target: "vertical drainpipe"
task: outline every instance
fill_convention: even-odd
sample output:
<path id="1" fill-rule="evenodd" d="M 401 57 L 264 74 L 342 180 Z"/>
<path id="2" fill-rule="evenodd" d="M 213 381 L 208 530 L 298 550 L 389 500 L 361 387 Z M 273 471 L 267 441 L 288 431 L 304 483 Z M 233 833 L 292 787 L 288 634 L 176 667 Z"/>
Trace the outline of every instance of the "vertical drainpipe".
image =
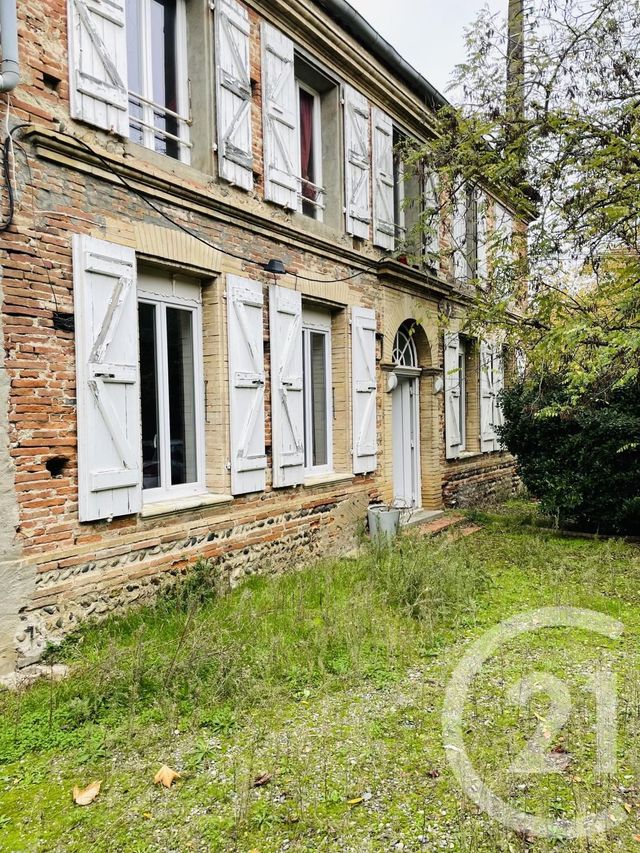
<path id="1" fill-rule="evenodd" d="M 16 0 L 0 0 L 0 35 L 2 46 L 2 59 L 0 77 L 0 92 L 9 92 L 16 88 L 20 80 L 19 73 L 18 41 L 17 24 L 17 11 Z"/>

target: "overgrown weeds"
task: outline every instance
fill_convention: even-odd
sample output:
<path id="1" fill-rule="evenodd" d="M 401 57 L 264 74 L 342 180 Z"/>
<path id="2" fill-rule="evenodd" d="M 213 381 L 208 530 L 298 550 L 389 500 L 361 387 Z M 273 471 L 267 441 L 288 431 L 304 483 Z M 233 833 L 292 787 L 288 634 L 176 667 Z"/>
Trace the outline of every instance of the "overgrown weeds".
<path id="1" fill-rule="evenodd" d="M 402 673 L 408 661 L 443 621 L 466 612 L 484 584 L 483 569 L 468 549 L 406 536 L 391 549 L 366 549 L 360 558 L 326 561 L 278 578 L 252 578 L 228 595 L 221 596 L 213 565 L 199 560 L 183 583 L 152 606 L 87 628 L 54 655 L 72 666 L 73 678 L 59 684 L 41 684 L 21 695 L 0 697 L 0 761 L 14 761 L 28 752 L 86 743 L 89 732 L 125 730 L 128 739 L 137 728 L 149 726 L 226 726 L 229 716 L 235 725 L 246 710 L 281 697 L 304 699 L 319 689 L 331 690 L 363 679 L 379 686 Z"/>
<path id="2" fill-rule="evenodd" d="M 428 631 L 433 632 L 443 623 L 459 618 L 465 618 L 473 607 L 479 593 L 485 588 L 488 578 L 485 568 L 465 542 L 440 539 L 427 543 L 418 535 L 405 535 L 392 547 L 378 546 L 368 553 L 374 585 L 379 589 L 388 605 L 421 622 Z"/>

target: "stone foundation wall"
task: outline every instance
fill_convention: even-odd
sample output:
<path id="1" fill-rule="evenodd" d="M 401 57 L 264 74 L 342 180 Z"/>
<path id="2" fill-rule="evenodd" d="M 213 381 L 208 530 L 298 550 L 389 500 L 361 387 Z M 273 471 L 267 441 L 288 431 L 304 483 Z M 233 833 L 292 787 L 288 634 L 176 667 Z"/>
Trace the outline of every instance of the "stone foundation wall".
<path id="1" fill-rule="evenodd" d="M 494 503 L 516 496 L 522 489 L 522 484 L 518 475 L 514 458 L 507 454 L 492 454 L 472 463 L 460 464 L 450 466 L 443 479 L 443 497 L 444 505 L 449 508 L 464 508 Z"/>
<path id="2" fill-rule="evenodd" d="M 128 544 L 105 549 L 97 558 L 62 560 L 37 574 L 34 593 L 29 604 L 22 612 L 16 638 L 19 667 L 38 660 L 48 643 L 60 641 L 88 619 L 100 619 L 133 606 L 151 603 L 161 590 L 167 589 L 188 573 L 199 557 L 213 562 L 217 580 L 222 588 L 232 588 L 247 576 L 273 574 L 301 567 L 328 551 L 334 556 L 353 550 L 370 496 L 366 493 L 327 495 L 309 505 L 275 515 L 257 516 L 241 523 L 203 519 L 187 536 L 176 539 L 170 534 L 163 536 L 162 528 L 138 547 Z"/>

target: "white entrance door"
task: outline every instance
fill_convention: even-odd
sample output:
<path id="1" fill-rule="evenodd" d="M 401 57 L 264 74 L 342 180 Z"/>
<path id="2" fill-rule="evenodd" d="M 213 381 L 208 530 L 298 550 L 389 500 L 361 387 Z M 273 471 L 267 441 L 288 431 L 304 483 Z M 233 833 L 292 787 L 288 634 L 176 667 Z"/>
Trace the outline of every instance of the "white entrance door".
<path id="1" fill-rule="evenodd" d="M 421 506 L 420 468 L 419 451 L 419 386 L 417 377 L 396 374 L 398 382 L 392 393 L 392 428 L 394 503 L 397 507 L 416 508 Z"/>

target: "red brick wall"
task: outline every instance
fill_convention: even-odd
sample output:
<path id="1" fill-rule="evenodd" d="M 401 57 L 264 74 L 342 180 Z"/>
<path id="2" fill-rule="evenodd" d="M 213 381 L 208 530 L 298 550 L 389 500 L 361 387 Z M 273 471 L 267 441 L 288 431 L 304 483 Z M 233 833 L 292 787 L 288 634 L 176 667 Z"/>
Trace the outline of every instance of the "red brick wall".
<path id="1" fill-rule="evenodd" d="M 284 568 L 328 549 L 343 550 L 353 544 L 355 526 L 365 517 L 367 502 L 378 495 L 381 478 L 361 477 L 313 489 L 271 491 L 238 499 L 231 505 L 157 519 L 131 517 L 81 525 L 78 519 L 74 334 L 53 327 L 53 310 L 73 312 L 72 233 L 91 233 L 98 237 L 118 219 L 170 226 L 139 198 L 120 185 L 44 158 L 27 136 L 16 153 L 17 203 L 14 225 L 1 237 L 4 252 L 2 321 L 7 373 L 11 384 L 8 437 L 14 466 L 19 525 L 16 534 L 27 570 L 35 573 L 33 596 L 22 615 L 17 644 L 25 659 L 39 653 L 47 637 L 63 634 L 78 621 L 150 597 L 157 588 L 200 555 L 212 558 L 231 579 L 252 571 Z M 30 0 L 19 5 L 23 84 L 11 97 L 11 120 L 31 122 L 43 128 L 67 130 L 120 155 L 124 150 L 122 141 L 70 121 L 68 111 L 66 4 L 63 0 Z M 282 258 L 290 272 L 326 279 L 351 275 L 353 267 L 336 259 L 346 244 L 338 240 L 332 256 L 295 247 L 285 238 L 260 236 L 244 227 L 230 209 L 226 220 L 178 205 L 161 204 L 171 217 L 226 251 L 251 257 L 242 274 L 266 284 L 272 282 L 261 267 L 270 257 Z M 477 483 L 513 477 L 511 469 L 485 459 L 449 465 L 444 461 L 443 433 L 440 429 L 445 500 L 454 502 L 468 480 L 477 492 Z M 257 197 L 263 193 L 262 134 L 259 19 L 251 12 L 251 75 L 254 82 L 253 131 Z M 383 289 L 374 274 L 357 277 L 348 286 L 351 301 L 380 311 Z M 202 191 L 212 176 L 192 174 L 184 180 Z M 46 466 L 49 459 L 66 459 L 61 476 L 53 476 Z M 264 310 L 264 332 L 267 376 L 269 368 L 268 310 Z M 267 446 L 271 445 L 269 391 L 267 386 Z M 270 207 L 268 213 L 282 219 L 282 212 Z M 325 294 L 330 300 L 335 292 L 329 283 Z M 382 425 L 382 384 L 378 422 Z"/>

